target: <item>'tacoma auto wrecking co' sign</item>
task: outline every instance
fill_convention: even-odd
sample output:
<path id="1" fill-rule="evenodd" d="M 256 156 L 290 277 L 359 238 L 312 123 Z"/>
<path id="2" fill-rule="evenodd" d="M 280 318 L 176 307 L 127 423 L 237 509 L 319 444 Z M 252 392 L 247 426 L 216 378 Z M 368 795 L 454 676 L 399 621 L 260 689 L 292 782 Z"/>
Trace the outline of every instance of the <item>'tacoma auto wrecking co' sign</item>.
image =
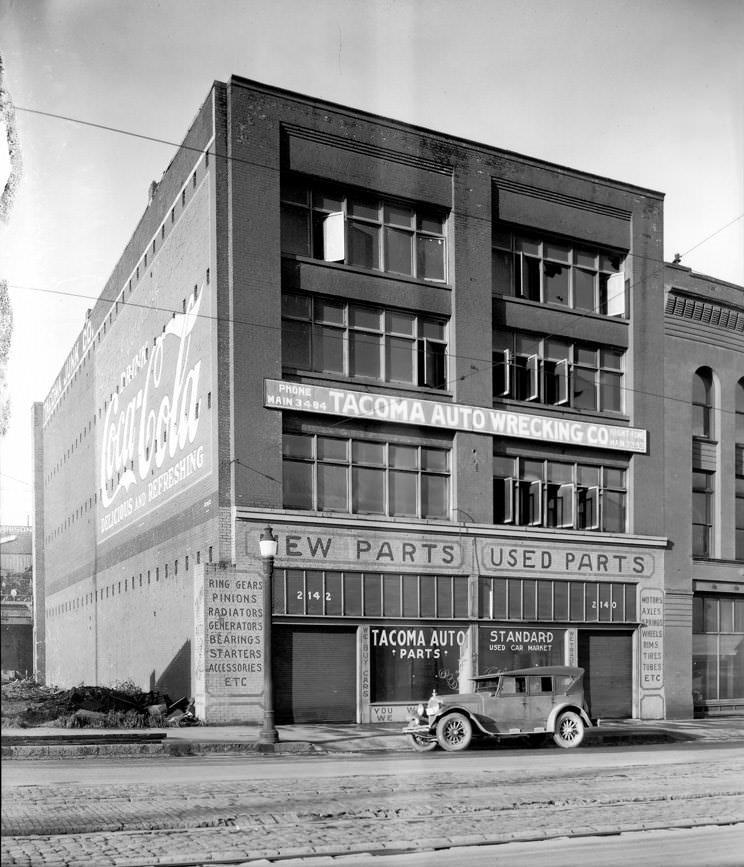
<path id="1" fill-rule="evenodd" d="M 371 419 L 383 422 L 417 425 L 566 444 L 640 453 L 645 453 L 647 446 L 647 432 L 643 429 L 566 419 L 559 419 L 540 415 L 370 392 L 361 392 L 339 388 L 311 385 L 267 379 L 265 383 L 265 406 L 274 409 L 282 409 L 355 418 Z"/>

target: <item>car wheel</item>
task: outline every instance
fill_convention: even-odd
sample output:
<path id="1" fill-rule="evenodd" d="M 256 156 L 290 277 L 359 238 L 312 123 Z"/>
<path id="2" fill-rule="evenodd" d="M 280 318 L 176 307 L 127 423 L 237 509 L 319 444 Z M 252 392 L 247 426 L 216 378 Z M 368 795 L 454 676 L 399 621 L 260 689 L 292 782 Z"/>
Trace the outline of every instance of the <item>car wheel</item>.
<path id="1" fill-rule="evenodd" d="M 458 751 L 466 749 L 472 740 L 473 733 L 471 721 L 463 713 L 451 713 L 441 719 L 437 725 L 437 739 L 440 746 L 446 751 Z"/>
<path id="2" fill-rule="evenodd" d="M 579 715 L 572 711 L 566 711 L 560 714 L 556 722 L 553 738 L 555 743 L 562 748 L 573 748 L 579 746 L 583 740 L 584 736 L 584 725 Z"/>
<path id="3" fill-rule="evenodd" d="M 408 736 L 411 744 L 414 750 L 420 752 L 427 752 L 435 749 L 438 745 L 436 739 L 432 738 L 425 738 L 419 735 L 411 734 Z"/>

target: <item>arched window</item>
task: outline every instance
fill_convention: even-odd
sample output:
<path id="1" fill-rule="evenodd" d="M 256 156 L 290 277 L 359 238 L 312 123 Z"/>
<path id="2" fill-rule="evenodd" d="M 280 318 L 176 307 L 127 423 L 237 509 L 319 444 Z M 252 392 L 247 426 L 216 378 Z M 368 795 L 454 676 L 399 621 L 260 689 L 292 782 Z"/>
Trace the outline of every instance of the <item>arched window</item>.
<path id="1" fill-rule="evenodd" d="M 692 393 L 692 436 L 711 438 L 713 434 L 712 423 L 712 405 L 713 383 L 712 373 L 710 369 L 705 367 L 697 370 L 693 376 Z"/>

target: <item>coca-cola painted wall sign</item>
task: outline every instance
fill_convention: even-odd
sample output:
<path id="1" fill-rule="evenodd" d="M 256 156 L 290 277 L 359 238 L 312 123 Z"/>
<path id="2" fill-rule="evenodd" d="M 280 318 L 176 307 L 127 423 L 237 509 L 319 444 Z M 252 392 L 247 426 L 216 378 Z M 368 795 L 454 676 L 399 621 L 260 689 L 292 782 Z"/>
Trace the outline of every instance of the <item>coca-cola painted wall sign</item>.
<path id="1" fill-rule="evenodd" d="M 118 378 L 119 387 L 106 406 L 99 455 L 99 539 L 107 538 L 154 509 L 182 493 L 211 472 L 207 432 L 199 429 L 207 426 L 203 420 L 202 361 L 195 336 L 207 317 L 200 316 L 205 290 L 203 285 L 198 292 L 190 295 L 185 312 L 174 315 L 156 340 L 137 349 Z"/>

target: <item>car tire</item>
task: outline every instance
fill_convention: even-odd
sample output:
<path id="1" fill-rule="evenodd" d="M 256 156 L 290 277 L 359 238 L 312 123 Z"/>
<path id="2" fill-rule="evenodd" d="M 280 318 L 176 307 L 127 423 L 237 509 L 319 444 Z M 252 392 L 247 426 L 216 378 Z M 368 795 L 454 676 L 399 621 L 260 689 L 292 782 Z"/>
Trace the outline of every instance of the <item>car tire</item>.
<path id="1" fill-rule="evenodd" d="M 564 711 L 557 718 L 553 735 L 553 739 L 557 746 L 564 748 L 574 748 L 579 746 L 583 740 L 585 731 L 583 722 L 580 716 L 576 712 L 570 711 Z"/>
<path id="2" fill-rule="evenodd" d="M 440 719 L 437 725 L 437 741 L 442 748 L 447 751 L 459 751 L 464 750 L 470 745 L 473 735 L 472 724 L 465 714 L 455 712 L 447 715 Z"/>
<path id="3" fill-rule="evenodd" d="M 434 750 L 438 745 L 437 740 L 433 738 L 424 738 L 419 735 L 411 734 L 408 737 L 413 749 L 418 752 L 426 752 Z"/>

